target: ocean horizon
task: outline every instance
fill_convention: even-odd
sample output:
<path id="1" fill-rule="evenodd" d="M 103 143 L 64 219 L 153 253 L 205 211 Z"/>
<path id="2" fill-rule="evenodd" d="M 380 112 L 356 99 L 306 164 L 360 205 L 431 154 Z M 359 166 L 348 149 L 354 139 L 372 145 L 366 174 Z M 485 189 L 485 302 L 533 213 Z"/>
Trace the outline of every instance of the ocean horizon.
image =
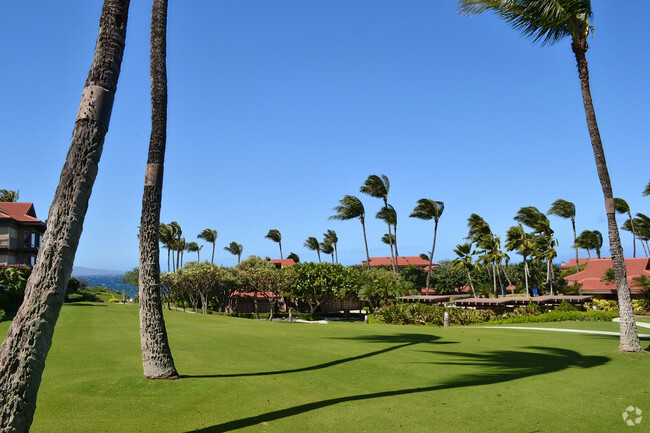
<path id="1" fill-rule="evenodd" d="M 125 291 L 128 297 L 135 297 L 138 291 L 138 287 L 128 284 L 123 283 L 120 279 L 124 274 L 107 274 L 105 275 L 73 275 L 76 279 L 87 281 L 88 283 L 88 287 L 93 287 L 97 286 L 104 287 L 111 290 L 115 290 L 121 293 Z"/>

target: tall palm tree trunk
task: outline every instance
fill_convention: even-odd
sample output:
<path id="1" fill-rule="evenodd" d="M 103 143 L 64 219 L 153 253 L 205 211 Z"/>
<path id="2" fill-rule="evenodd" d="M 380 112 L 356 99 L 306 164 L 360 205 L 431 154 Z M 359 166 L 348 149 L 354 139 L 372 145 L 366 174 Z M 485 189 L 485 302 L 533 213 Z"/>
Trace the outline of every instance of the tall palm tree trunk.
<path id="1" fill-rule="evenodd" d="M 366 232 L 365 227 L 365 222 L 364 218 L 360 218 L 360 219 L 362 226 L 364 241 L 365 249 L 367 260 L 367 269 L 370 269 L 370 261 L 368 248 Z"/>
<path id="2" fill-rule="evenodd" d="M 625 263 L 617 225 L 615 217 L 615 208 L 613 192 L 597 123 L 590 90 L 588 66 L 585 54 L 588 48 L 586 39 L 573 40 L 572 49 L 576 57 L 587 123 L 598 173 L 605 200 L 605 205 L 608 223 L 610 248 L 615 275 L 620 314 L 620 343 L 619 350 L 633 352 L 641 351 L 631 300 L 629 285 L 627 280 Z"/>
<path id="3" fill-rule="evenodd" d="M 433 257 L 435 251 L 435 247 L 437 235 L 437 222 L 435 222 L 434 227 L 434 234 L 431 254 L 429 260 L 429 265 L 427 274 L 426 285 L 426 292 L 427 296 L 429 294 L 430 282 L 430 277 L 432 269 Z"/>
<path id="4" fill-rule="evenodd" d="M 575 250 L 576 254 L 576 271 L 578 272 L 580 271 L 579 264 L 579 248 L 576 246 Z M 577 237 L 576 227 L 575 225 L 575 221 L 573 218 L 571 219 L 574 237 L 574 245 L 576 245 Z"/>
<path id="5" fill-rule="evenodd" d="M 281 241 L 278 242 L 279 244 L 280 253 L 281 257 L 281 261 L 283 258 L 283 254 L 282 250 Z"/>
<path id="6" fill-rule="evenodd" d="M 64 298 L 92 189 L 95 180 L 112 109 L 124 49 L 129 0 L 106 0 L 103 6 L 93 61 L 85 85 L 72 136 L 72 140 L 48 216 L 48 226 L 32 272 L 27 282 L 24 300 L 9 329 L 8 334 L 0 349 L 0 432 L 25 432 L 29 430 L 36 407 L 37 395 L 55 327 Z"/>
<path id="7" fill-rule="evenodd" d="M 163 172 L 166 143 L 167 111 L 166 35 L 167 9 L 167 0 L 154 0 L 152 5 L 150 70 L 151 78 L 152 125 L 148 158 L 145 175 L 140 236 L 140 265 L 139 280 L 140 332 L 143 368 L 145 377 L 152 379 L 179 379 L 174 363 L 168 341 L 163 313 L 160 279 L 159 246 L 158 237 L 159 233 L 163 180 Z"/>
<path id="8" fill-rule="evenodd" d="M 476 298 L 476 295 L 472 279 L 471 278 L 471 274 L 469 270 L 466 270 L 468 278 L 470 285 L 470 289 L 471 287 L 473 297 Z"/>
<path id="9" fill-rule="evenodd" d="M 213 247 L 211 260 L 211 264 L 215 263 L 214 262 L 214 255 L 216 246 L 216 242 L 213 242 Z"/>
<path id="10" fill-rule="evenodd" d="M 393 272 L 396 272 L 396 261 L 394 252 L 393 241 L 393 237 L 390 223 L 388 223 L 388 227 L 389 243 L 390 247 L 391 257 L 392 268 Z"/>
<path id="11" fill-rule="evenodd" d="M 530 298 L 529 284 L 529 280 L 528 275 L 529 277 L 529 272 L 528 263 L 526 259 L 526 256 L 523 256 L 524 268 L 525 283 L 526 291 L 526 296 Z"/>

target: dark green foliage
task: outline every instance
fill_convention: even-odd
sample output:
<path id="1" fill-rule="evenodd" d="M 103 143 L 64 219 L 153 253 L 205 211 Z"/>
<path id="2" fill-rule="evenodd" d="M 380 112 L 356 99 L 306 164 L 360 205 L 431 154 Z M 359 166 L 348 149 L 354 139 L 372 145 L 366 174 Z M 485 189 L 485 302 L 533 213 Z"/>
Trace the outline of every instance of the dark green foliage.
<path id="1" fill-rule="evenodd" d="M 66 291 L 66 295 L 76 293 L 80 290 L 85 289 L 88 287 L 88 281 L 87 281 L 83 279 L 78 279 L 74 277 L 70 277 L 70 278 L 67 285 Z"/>
<path id="2" fill-rule="evenodd" d="M 5 321 L 6 316 L 5 311 L 1 309 L 0 310 L 0 321 L 1 323 L 4 319 Z"/>
<path id="3" fill-rule="evenodd" d="M 139 283 L 139 267 L 134 267 L 132 270 L 128 271 L 122 276 L 120 277 L 120 281 L 125 284 L 128 284 L 133 286 L 138 287 Z"/>
<path id="4" fill-rule="evenodd" d="M 102 302 L 96 295 L 94 291 L 88 290 L 80 290 L 77 292 L 66 295 L 65 300 L 66 303 L 83 302 Z"/>
<path id="5" fill-rule="evenodd" d="M 409 266 L 399 269 L 399 273 L 406 284 L 411 284 L 415 290 L 425 287 L 426 283 L 426 277 L 427 273 L 425 269 L 420 268 L 416 268 L 411 265 L 407 265 Z"/>
<path id="6" fill-rule="evenodd" d="M 562 301 L 555 309 L 555 311 L 577 311 L 577 310 L 576 306 L 571 303 L 566 301 Z"/>
<path id="7" fill-rule="evenodd" d="M 444 316 L 445 311 L 448 311 L 450 316 L 450 324 L 457 325 L 467 325 L 487 322 L 497 318 L 496 314 L 490 310 L 475 310 L 452 308 L 447 309 L 441 306 L 423 304 L 421 303 L 400 303 L 383 307 L 375 311 L 375 317 L 379 322 L 400 325 L 406 324 L 427 325 L 443 326 Z"/>
<path id="8" fill-rule="evenodd" d="M 285 290 L 287 296 L 294 298 L 305 305 L 309 305 L 309 310 L 312 315 L 318 309 L 324 300 L 334 298 L 345 299 L 349 299 L 355 296 L 359 272 L 357 269 L 344 267 L 338 264 L 306 262 L 295 265 L 289 268 L 293 275 L 292 282 Z"/>
<path id="9" fill-rule="evenodd" d="M 441 261 L 436 267 L 432 269 L 431 274 L 430 288 L 434 289 L 437 294 L 451 294 L 457 291 L 457 289 L 468 284 L 466 273 L 458 269 L 454 269 L 450 261 Z"/>
<path id="10" fill-rule="evenodd" d="M 0 265 L 0 308 L 4 310 L 6 317 L 12 317 L 17 311 L 23 301 L 25 288 L 27 280 L 31 274 L 32 268 L 26 265 Z"/>
<path id="11" fill-rule="evenodd" d="M 492 322 L 490 324 L 506 324 L 529 323 L 557 322 L 562 321 L 612 321 L 613 318 L 618 317 L 618 312 L 614 311 L 609 312 L 603 311 L 560 311 L 554 310 L 543 314 L 526 316 L 512 316 Z"/>

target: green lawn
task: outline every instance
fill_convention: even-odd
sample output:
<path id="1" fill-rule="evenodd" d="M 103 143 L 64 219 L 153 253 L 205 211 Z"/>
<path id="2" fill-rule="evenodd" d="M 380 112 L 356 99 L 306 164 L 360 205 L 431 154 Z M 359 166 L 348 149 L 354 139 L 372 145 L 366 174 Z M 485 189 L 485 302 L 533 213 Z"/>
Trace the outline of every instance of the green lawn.
<path id="1" fill-rule="evenodd" d="M 441 328 L 352 323 L 309 324 L 271 323 L 244 319 L 170 312 L 166 316 L 174 358 L 183 379 L 176 381 L 148 381 L 142 377 L 139 348 L 137 305 L 80 304 L 63 306 L 41 387 L 32 432 L 227 432 L 231 431 L 262 432 L 588 432 L 647 431 L 650 427 L 650 353 L 626 354 L 617 352 L 618 337 L 538 331 L 487 329 L 472 327 Z M 622 419 L 622 411 L 631 404 L 647 412 L 640 426 L 627 427 Z M 8 323 L 0 323 L 2 339 L 6 334 Z M 573 323 L 560 326 L 574 328 L 585 324 Z"/>

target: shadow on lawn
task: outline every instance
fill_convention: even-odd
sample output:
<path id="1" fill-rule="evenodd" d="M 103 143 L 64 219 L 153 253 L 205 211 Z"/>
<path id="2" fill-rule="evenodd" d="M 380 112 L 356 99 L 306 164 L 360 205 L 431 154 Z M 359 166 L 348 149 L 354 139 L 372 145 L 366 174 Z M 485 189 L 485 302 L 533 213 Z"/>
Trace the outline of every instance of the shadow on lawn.
<path id="1" fill-rule="evenodd" d="M 303 372 L 322 369 L 350 362 L 375 356 L 390 352 L 399 349 L 423 343 L 436 344 L 453 344 L 453 342 L 436 342 L 441 338 L 437 336 L 424 334 L 406 334 L 386 335 L 376 335 L 351 338 L 343 338 L 348 339 L 378 343 L 387 343 L 396 345 L 379 350 L 351 357 L 336 360 L 311 366 L 292 369 L 273 371 L 246 373 L 222 374 L 196 375 L 181 375 L 181 378 L 220 378 L 239 377 L 262 376 L 274 375 Z"/>
<path id="2" fill-rule="evenodd" d="M 494 351 L 483 353 L 462 353 L 427 351 L 432 355 L 456 358 L 446 362 L 430 361 L 433 364 L 470 365 L 478 366 L 487 372 L 456 377 L 435 385 L 332 398 L 260 414 L 193 431 L 208 433 L 218 433 L 227 432 L 301 414 L 342 403 L 428 392 L 440 390 L 501 383 L 532 376 L 556 372 L 572 367 L 590 368 L 602 365 L 608 362 L 610 358 L 601 356 L 584 356 L 574 350 L 546 347 L 527 347 L 520 351 Z"/>

